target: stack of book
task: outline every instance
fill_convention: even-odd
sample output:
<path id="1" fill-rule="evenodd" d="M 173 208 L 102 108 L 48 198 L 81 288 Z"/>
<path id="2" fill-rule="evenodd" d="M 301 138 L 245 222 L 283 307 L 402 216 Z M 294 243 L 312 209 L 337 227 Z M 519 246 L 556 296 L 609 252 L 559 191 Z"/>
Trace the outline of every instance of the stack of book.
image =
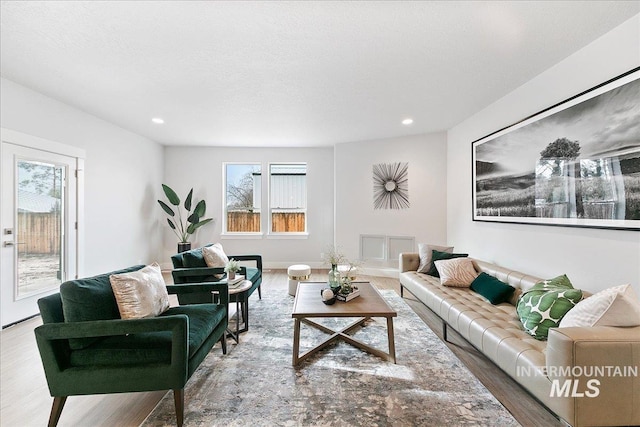
<path id="1" fill-rule="evenodd" d="M 347 302 L 361 295 L 359 289 L 354 287 L 352 292 L 346 295 L 341 293 L 338 293 L 336 297 L 339 301 Z"/>
<path id="2" fill-rule="evenodd" d="M 235 287 L 239 286 L 241 282 L 245 280 L 245 276 L 243 275 L 236 275 L 234 279 L 227 279 L 228 288 L 229 287 Z"/>

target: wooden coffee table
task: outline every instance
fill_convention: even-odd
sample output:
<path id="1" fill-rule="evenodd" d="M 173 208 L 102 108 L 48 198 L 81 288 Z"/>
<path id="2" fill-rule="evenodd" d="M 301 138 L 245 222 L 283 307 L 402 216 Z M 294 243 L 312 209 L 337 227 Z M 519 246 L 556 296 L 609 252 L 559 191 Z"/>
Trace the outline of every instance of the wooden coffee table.
<path id="1" fill-rule="evenodd" d="M 297 366 L 302 361 L 339 339 L 365 351 L 387 360 L 396 363 L 393 324 L 393 317 L 397 317 L 397 313 L 388 305 L 374 286 L 367 282 L 353 282 L 361 291 L 360 296 L 348 302 L 337 301 L 332 305 L 323 304 L 320 291 L 328 286 L 326 282 L 303 282 L 298 285 L 292 315 L 295 320 L 293 344 L 293 366 Z M 388 353 L 384 352 L 354 338 L 348 334 L 371 317 L 382 317 L 387 319 Z M 300 323 L 304 323 L 330 335 L 327 339 L 303 354 L 299 354 L 300 334 Z M 314 318 L 336 318 L 338 317 L 357 317 L 357 320 L 339 331 L 335 331 L 309 319 Z"/>

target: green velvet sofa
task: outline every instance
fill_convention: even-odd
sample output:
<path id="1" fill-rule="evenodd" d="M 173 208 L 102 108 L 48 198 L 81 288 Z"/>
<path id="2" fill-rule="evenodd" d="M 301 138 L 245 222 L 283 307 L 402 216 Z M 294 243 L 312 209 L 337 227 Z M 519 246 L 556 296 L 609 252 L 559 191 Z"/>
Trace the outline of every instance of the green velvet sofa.
<path id="1" fill-rule="evenodd" d="M 202 248 L 196 248 L 191 250 L 176 254 L 171 257 L 174 269 L 172 273 L 173 278 L 176 285 L 205 282 L 213 282 L 226 283 L 226 278 L 217 279 L 215 276 L 224 275 L 224 268 L 208 267 L 204 259 Z M 254 267 L 243 266 L 239 274 L 245 275 L 246 279 L 252 281 L 252 286 L 246 295 L 251 296 L 256 289 L 261 300 L 262 266 L 262 259 L 261 255 L 228 255 L 228 259 L 253 263 Z M 206 292 L 185 295 L 179 295 L 180 303 L 199 303 L 205 301 L 208 297 Z M 233 293 L 230 297 L 230 302 L 236 302 Z"/>
<path id="2" fill-rule="evenodd" d="M 208 291 L 208 303 L 172 307 L 158 317 L 126 320 L 121 319 L 109 279 L 109 275 L 139 270 L 143 265 L 129 268 L 93 277 L 68 281 L 62 284 L 59 293 L 39 299 L 38 304 L 44 324 L 34 330 L 50 392 L 54 399 L 48 426 L 56 426 L 67 396 L 161 390 L 173 390 L 178 427 L 183 423 L 185 384 L 216 343 L 220 340 L 223 353 L 226 354 L 226 331 L 228 323 L 228 289 L 225 283 L 204 283 L 167 287 L 169 294 L 185 295 L 195 292 Z"/>

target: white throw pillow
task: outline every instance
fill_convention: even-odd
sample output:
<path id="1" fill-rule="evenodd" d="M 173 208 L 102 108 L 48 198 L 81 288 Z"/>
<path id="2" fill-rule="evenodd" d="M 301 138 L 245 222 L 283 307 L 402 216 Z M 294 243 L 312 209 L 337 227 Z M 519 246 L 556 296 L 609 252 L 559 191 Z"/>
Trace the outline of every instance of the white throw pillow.
<path id="1" fill-rule="evenodd" d="M 469 287 L 478 275 L 474 268 L 472 260 L 466 257 L 446 260 L 439 260 L 434 262 L 440 276 L 441 284 L 445 286 L 458 287 Z"/>
<path id="2" fill-rule="evenodd" d="M 581 301 L 566 314 L 561 321 L 559 327 L 581 327 L 604 326 L 630 327 L 640 325 L 640 303 L 631 286 L 629 284 L 618 286 L 603 290 Z"/>
<path id="3" fill-rule="evenodd" d="M 222 245 L 219 243 L 209 246 L 203 247 L 202 249 L 204 260 L 208 267 L 225 267 L 229 260 L 223 249 Z M 220 279 L 225 275 L 221 274 L 214 275 L 215 279 Z"/>
<path id="4" fill-rule="evenodd" d="M 431 268 L 432 264 L 432 251 L 435 250 L 442 252 L 452 253 L 455 247 L 450 247 L 434 245 L 419 243 L 418 247 L 420 262 L 417 272 L 426 274 Z"/>
<path id="5" fill-rule="evenodd" d="M 160 266 L 156 263 L 152 264 L 134 272 L 115 274 L 109 277 L 112 288 L 118 307 L 122 319 L 131 319 L 151 317 L 157 316 L 169 309 L 169 299 L 167 289 L 161 271 Z"/>

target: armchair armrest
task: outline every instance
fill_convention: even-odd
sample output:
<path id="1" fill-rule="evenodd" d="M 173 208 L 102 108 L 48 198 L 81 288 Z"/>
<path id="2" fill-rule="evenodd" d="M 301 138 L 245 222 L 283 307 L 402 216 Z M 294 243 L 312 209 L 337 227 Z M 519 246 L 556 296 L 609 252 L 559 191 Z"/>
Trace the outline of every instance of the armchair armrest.
<path id="1" fill-rule="evenodd" d="M 104 337 L 109 336 L 131 334 L 148 332 L 171 331 L 177 328 L 183 328 L 186 335 L 187 327 L 187 315 L 173 315 L 169 316 L 137 319 L 122 319 L 59 323 L 50 323 L 41 325 L 35 329 L 36 337 L 40 336 L 45 339 L 52 340 L 75 338 Z"/>
<path id="2" fill-rule="evenodd" d="M 238 261 L 254 261 L 256 265 L 256 267 L 261 273 L 263 268 L 262 260 L 262 256 L 260 255 L 228 255 L 229 260 L 230 259 L 232 258 Z"/>
<path id="3" fill-rule="evenodd" d="M 229 301 L 228 290 L 228 285 L 225 278 L 225 282 L 213 282 L 197 283 L 173 285 L 167 285 L 166 287 L 169 294 L 184 295 L 184 294 L 208 292 L 212 293 L 212 299 L 211 303 L 222 305 L 227 305 Z M 218 301 L 215 301 L 214 295 L 218 295 Z"/>
<path id="4" fill-rule="evenodd" d="M 180 283 L 184 282 L 180 279 L 191 277 L 198 277 L 211 276 L 215 274 L 220 275 L 225 274 L 224 267 L 194 267 L 192 268 L 177 268 L 172 270 L 172 275 L 175 282 Z"/>
<path id="5" fill-rule="evenodd" d="M 188 318 L 185 314 L 171 316 L 137 319 L 123 319 L 60 323 L 48 323 L 37 327 L 34 332 L 44 368 L 48 378 L 58 375 L 64 370 L 68 356 L 69 347 L 61 344 L 62 340 L 77 338 L 103 337 L 150 332 L 171 331 L 171 361 L 172 367 L 180 363 L 185 364 L 188 352 Z"/>

